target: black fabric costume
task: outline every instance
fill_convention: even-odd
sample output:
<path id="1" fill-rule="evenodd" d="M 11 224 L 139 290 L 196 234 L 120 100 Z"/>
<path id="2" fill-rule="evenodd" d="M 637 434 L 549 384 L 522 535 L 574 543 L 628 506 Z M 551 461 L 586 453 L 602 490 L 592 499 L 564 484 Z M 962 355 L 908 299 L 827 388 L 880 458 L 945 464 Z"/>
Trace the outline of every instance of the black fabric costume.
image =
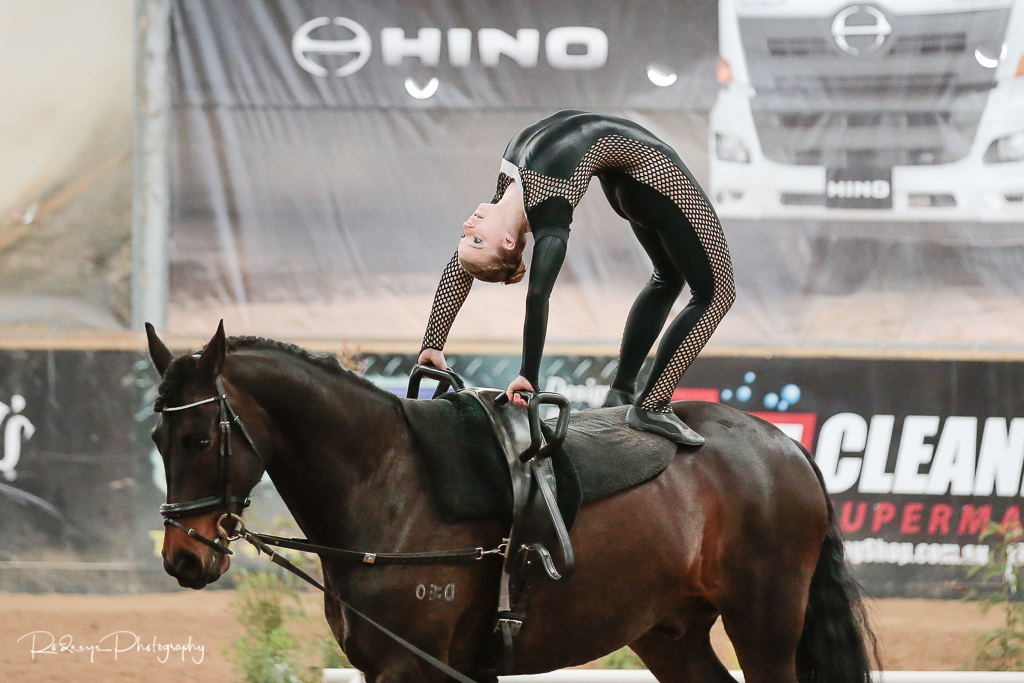
<path id="1" fill-rule="evenodd" d="M 681 376 L 704 345 L 733 302 L 735 296 L 731 262 L 723 232 L 711 204 L 674 151 L 646 129 L 625 119 L 578 111 L 562 111 L 529 127 L 513 138 L 504 153 L 493 203 L 498 202 L 513 179 L 519 185 L 527 219 L 535 239 L 527 299 L 521 374 L 536 388 L 546 333 L 549 296 L 564 259 L 573 211 L 596 174 L 613 209 L 628 222 L 654 264 L 654 273 L 632 307 L 625 325 L 619 364 L 612 387 L 633 393 L 639 372 L 685 282 L 690 284 L 691 299 L 665 332 L 645 388 L 638 400 L 639 407 L 664 413 Z M 434 302 L 422 347 L 443 350 L 448 332 L 471 287 L 473 277 L 461 268 L 456 254 L 444 271 Z"/>

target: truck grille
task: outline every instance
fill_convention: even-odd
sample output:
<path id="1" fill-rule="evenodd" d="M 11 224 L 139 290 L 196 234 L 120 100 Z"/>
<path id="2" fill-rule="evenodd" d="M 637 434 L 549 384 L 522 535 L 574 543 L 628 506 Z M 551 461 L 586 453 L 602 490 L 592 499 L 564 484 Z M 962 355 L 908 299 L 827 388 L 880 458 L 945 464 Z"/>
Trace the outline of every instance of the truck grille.
<path id="1" fill-rule="evenodd" d="M 754 111 L 754 121 L 760 137 L 763 151 L 768 158 L 784 163 L 798 165 L 853 166 L 910 166 L 948 163 L 961 158 L 969 152 L 974 132 L 979 124 L 980 110 L 966 113 L 943 111 L 802 111 L 798 112 Z"/>
<path id="2" fill-rule="evenodd" d="M 818 76 L 779 76 L 774 79 L 775 89 L 779 91 L 798 91 L 802 94 L 869 96 L 891 98 L 902 96 L 924 96 L 935 98 L 948 94 L 954 94 L 990 89 L 995 83 L 958 83 L 954 73 L 940 73 L 936 74 L 915 74 L 906 76 L 868 75 L 844 76 L 840 75 Z"/>
<path id="3" fill-rule="evenodd" d="M 899 36 L 893 41 L 893 46 L 884 54 L 888 56 L 946 53 L 959 54 L 965 52 L 967 43 L 967 33 L 959 32 L 955 33 Z M 766 39 L 767 52 L 772 57 L 781 57 L 819 55 L 840 56 L 831 40 L 824 38 L 793 37 L 789 38 L 770 38 Z"/>
<path id="4" fill-rule="evenodd" d="M 899 36 L 895 39 L 891 48 L 887 54 L 891 56 L 902 55 L 927 55 L 939 53 L 947 53 L 960 54 L 965 52 L 967 43 L 967 33 L 957 33 Z"/>
<path id="5" fill-rule="evenodd" d="M 873 166 L 948 164 L 968 154 L 991 88 L 995 85 L 995 70 L 982 67 L 973 56 L 978 47 L 986 54 L 998 54 L 1007 29 L 1009 8 L 972 11 L 911 15 L 886 14 L 892 30 L 878 50 L 857 57 L 839 48 L 831 32 L 832 18 L 740 18 L 740 31 L 755 95 L 750 99 L 754 121 L 765 156 L 779 162 L 798 165 L 848 166 L 862 163 Z"/>

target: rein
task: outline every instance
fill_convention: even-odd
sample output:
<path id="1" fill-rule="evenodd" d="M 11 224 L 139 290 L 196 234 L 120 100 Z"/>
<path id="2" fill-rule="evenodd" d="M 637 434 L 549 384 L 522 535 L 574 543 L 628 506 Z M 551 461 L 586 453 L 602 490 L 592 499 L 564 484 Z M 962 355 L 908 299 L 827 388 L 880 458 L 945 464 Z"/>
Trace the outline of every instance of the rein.
<path id="1" fill-rule="evenodd" d="M 457 550 L 407 553 L 381 553 L 356 551 L 312 544 L 306 539 L 292 539 L 248 531 L 240 515 L 233 512 L 233 506 L 238 505 L 240 514 L 251 502 L 248 496 L 233 496 L 230 475 L 231 437 L 232 425 L 236 424 L 257 457 L 266 463 L 240 417 L 231 406 L 221 378 L 217 376 L 215 384 L 219 395 L 181 406 L 165 407 L 157 403 L 153 410 L 158 413 L 182 411 L 215 402 L 219 408 L 219 483 L 223 493 L 190 501 L 162 504 L 159 509 L 166 525 L 176 526 L 192 538 L 223 554 L 234 554 L 227 546 L 231 541 L 245 540 L 255 547 L 258 553 L 266 554 L 271 562 L 287 570 L 336 600 L 345 608 L 431 665 L 461 683 L 477 683 L 399 636 L 353 607 L 338 595 L 273 550 L 270 545 L 373 566 L 392 565 L 470 564 L 490 556 L 506 557 L 508 550 L 508 538 L 495 549 L 486 550 L 482 547 Z M 192 516 L 224 508 L 228 511 L 220 516 L 216 524 L 218 540 L 211 539 L 179 522 L 177 518 Z M 225 520 L 234 521 L 238 527 L 232 535 L 221 526 Z"/>

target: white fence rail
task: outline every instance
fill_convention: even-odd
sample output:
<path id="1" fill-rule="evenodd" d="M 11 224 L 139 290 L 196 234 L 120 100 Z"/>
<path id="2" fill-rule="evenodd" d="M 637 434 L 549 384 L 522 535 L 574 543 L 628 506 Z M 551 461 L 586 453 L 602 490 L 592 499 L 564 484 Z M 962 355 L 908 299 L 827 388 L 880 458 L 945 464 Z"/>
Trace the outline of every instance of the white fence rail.
<path id="1" fill-rule="evenodd" d="M 564 669 L 537 675 L 521 675 L 500 677 L 500 683 L 656 683 L 654 676 L 646 670 Z M 884 671 L 879 675 L 877 671 L 874 676 L 875 683 L 1024 683 L 1024 672 L 925 671 Z M 362 673 L 354 669 L 324 669 L 323 683 L 363 683 Z M 743 683 L 743 674 L 739 671 L 730 671 L 739 683 Z"/>

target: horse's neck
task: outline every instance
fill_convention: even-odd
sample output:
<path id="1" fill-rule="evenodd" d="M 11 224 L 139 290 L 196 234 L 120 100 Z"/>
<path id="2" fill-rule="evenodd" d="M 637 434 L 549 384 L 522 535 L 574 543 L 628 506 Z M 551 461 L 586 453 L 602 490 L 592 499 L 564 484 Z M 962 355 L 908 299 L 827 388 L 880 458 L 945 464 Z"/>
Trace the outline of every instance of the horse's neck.
<path id="1" fill-rule="evenodd" d="M 249 389 L 271 417 L 274 447 L 267 471 L 306 536 L 318 542 L 348 545 L 398 543 L 408 532 L 404 528 L 428 502 L 426 488 L 414 459 L 411 434 L 394 400 L 348 375 L 324 375 L 321 383 L 313 382 L 308 367 L 296 372 L 282 371 L 278 377 L 260 379 Z"/>

